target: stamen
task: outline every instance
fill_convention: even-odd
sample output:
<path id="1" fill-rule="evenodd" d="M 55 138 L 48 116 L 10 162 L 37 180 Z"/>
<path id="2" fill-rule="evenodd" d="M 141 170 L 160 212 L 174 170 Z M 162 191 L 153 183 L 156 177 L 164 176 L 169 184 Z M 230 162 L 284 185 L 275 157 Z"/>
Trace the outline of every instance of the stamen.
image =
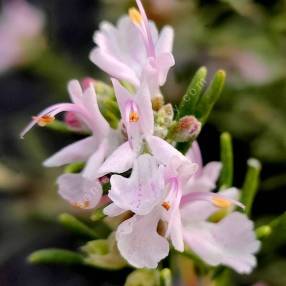
<path id="1" fill-rule="evenodd" d="M 130 111 L 129 118 L 129 122 L 134 123 L 138 122 L 139 120 L 139 115 L 136 111 L 132 111 L 131 113 Z"/>
<path id="2" fill-rule="evenodd" d="M 220 197 L 214 197 L 212 198 L 212 202 L 216 207 L 223 208 L 227 208 L 231 206 L 232 205 L 231 201 L 228 200 L 228 199 Z"/>
<path id="3" fill-rule="evenodd" d="M 48 115 L 42 115 L 44 116 L 37 117 L 33 117 L 33 120 L 37 121 L 37 124 L 41 127 L 45 127 L 47 125 L 52 123 L 55 119 L 55 117 Z"/>
<path id="4" fill-rule="evenodd" d="M 170 203 L 168 202 L 163 202 L 162 206 L 168 211 L 171 207 Z"/>
<path id="5" fill-rule="evenodd" d="M 130 8 L 129 11 L 129 16 L 133 23 L 137 25 L 141 24 L 142 20 L 142 17 L 140 13 L 137 9 L 133 7 L 134 8 Z"/>

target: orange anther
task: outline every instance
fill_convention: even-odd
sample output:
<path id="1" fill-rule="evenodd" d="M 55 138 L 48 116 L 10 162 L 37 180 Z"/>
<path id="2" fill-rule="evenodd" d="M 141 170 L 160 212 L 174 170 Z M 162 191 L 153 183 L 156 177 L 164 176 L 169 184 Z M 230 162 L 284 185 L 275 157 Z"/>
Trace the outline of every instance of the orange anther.
<path id="1" fill-rule="evenodd" d="M 171 207 L 171 205 L 167 202 L 163 202 L 162 206 L 168 211 Z"/>
<path id="2" fill-rule="evenodd" d="M 56 119 L 52 116 L 48 115 L 42 115 L 44 116 L 37 117 L 33 117 L 33 119 L 37 121 L 37 124 L 41 127 L 43 127 L 53 122 Z"/>
<path id="3" fill-rule="evenodd" d="M 138 122 L 139 118 L 139 114 L 136 112 L 134 111 L 130 113 L 129 116 L 129 122 L 135 123 Z"/>

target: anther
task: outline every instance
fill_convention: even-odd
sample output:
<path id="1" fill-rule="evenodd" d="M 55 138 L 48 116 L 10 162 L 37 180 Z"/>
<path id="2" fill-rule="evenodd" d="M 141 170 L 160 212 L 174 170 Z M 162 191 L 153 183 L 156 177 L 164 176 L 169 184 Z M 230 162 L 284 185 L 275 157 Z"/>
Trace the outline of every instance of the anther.
<path id="1" fill-rule="evenodd" d="M 223 208 L 227 208 L 231 206 L 232 204 L 229 200 L 221 197 L 214 197 L 212 198 L 212 202 L 216 207 Z"/>
<path id="2" fill-rule="evenodd" d="M 129 16 L 133 23 L 138 25 L 139 24 L 142 22 L 142 17 L 140 13 L 137 9 L 133 7 L 134 8 L 130 8 L 129 11 Z"/>
<path id="3" fill-rule="evenodd" d="M 171 205 L 167 202 L 163 202 L 162 206 L 168 211 L 171 207 Z"/>
<path id="4" fill-rule="evenodd" d="M 138 122 L 139 118 L 139 114 L 137 112 L 133 111 L 131 113 L 130 111 L 129 118 L 129 122 L 134 123 Z"/>
<path id="5" fill-rule="evenodd" d="M 33 116 L 33 120 L 37 121 L 37 124 L 41 127 L 45 127 L 47 125 L 52 123 L 55 119 L 55 117 L 48 115 L 42 115 L 44 116 L 36 117 L 38 116 L 34 117 Z"/>

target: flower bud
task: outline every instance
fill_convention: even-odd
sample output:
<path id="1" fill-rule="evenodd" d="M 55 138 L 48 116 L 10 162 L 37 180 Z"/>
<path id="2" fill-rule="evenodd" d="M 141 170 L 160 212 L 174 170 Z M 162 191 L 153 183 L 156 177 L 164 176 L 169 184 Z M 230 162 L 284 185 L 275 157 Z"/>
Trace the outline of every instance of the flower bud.
<path id="1" fill-rule="evenodd" d="M 126 266 L 127 264 L 118 251 L 114 233 L 111 233 L 108 239 L 101 239 L 90 241 L 81 248 L 84 253 L 86 254 L 85 263 L 91 266 L 97 267 L 109 270 L 117 270 L 122 268 Z"/>
<path id="2" fill-rule="evenodd" d="M 170 134 L 171 132 L 171 137 L 174 141 L 179 142 L 184 142 L 191 141 L 195 140 L 198 136 L 201 130 L 201 123 L 196 117 L 192 116 L 185 116 L 180 119 L 171 129 Z"/>
<path id="3" fill-rule="evenodd" d="M 174 113 L 173 108 L 171 104 L 167 104 L 163 106 L 162 106 L 159 110 L 156 115 L 156 124 L 157 124 L 163 127 L 170 127 L 173 121 Z"/>
<path id="4" fill-rule="evenodd" d="M 90 86 L 94 86 L 95 87 L 96 80 L 90 77 L 87 77 L 81 80 L 81 85 L 84 91 L 90 87 Z"/>
<path id="5" fill-rule="evenodd" d="M 64 116 L 64 121 L 68 127 L 72 130 L 76 132 L 84 132 L 88 130 L 87 126 L 84 124 L 74 112 L 66 112 Z"/>
<path id="6" fill-rule="evenodd" d="M 154 96 L 156 97 L 152 98 L 152 107 L 154 111 L 158 111 L 163 107 L 164 103 L 164 97 L 163 99 L 162 95 L 157 95 L 159 96 Z"/>

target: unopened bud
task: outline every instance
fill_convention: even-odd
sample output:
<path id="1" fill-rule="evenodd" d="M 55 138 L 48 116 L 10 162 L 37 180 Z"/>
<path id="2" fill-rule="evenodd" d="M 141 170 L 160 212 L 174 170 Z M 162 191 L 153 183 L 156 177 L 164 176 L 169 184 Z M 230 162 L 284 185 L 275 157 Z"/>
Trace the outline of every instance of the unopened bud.
<path id="1" fill-rule="evenodd" d="M 159 111 L 160 109 L 164 104 L 164 99 L 162 95 L 159 95 L 152 98 L 152 107 L 154 111 Z"/>
<path id="2" fill-rule="evenodd" d="M 195 140 L 198 136 L 201 130 L 201 123 L 196 117 L 192 116 L 185 116 L 178 121 L 170 131 L 172 139 L 177 142 L 184 142 L 191 141 Z"/>
<path id="3" fill-rule="evenodd" d="M 66 112 L 64 116 L 64 121 L 68 127 L 72 130 L 76 132 L 84 132 L 88 130 L 87 126 L 82 122 L 74 112 Z"/>
<path id="4" fill-rule="evenodd" d="M 158 112 L 157 111 L 156 118 L 156 124 L 161 126 L 164 127 L 170 127 L 173 121 L 174 113 L 173 108 L 171 104 L 167 104 L 163 106 L 162 106 Z"/>
<path id="5" fill-rule="evenodd" d="M 87 89 L 91 86 L 95 86 L 96 80 L 92 78 L 88 77 L 87 77 L 82 80 L 81 81 L 81 85 L 84 91 L 85 90 Z"/>
<path id="6" fill-rule="evenodd" d="M 166 127 L 162 127 L 157 125 L 155 125 L 154 130 L 154 135 L 163 139 L 165 139 L 168 134 L 168 129 Z"/>

